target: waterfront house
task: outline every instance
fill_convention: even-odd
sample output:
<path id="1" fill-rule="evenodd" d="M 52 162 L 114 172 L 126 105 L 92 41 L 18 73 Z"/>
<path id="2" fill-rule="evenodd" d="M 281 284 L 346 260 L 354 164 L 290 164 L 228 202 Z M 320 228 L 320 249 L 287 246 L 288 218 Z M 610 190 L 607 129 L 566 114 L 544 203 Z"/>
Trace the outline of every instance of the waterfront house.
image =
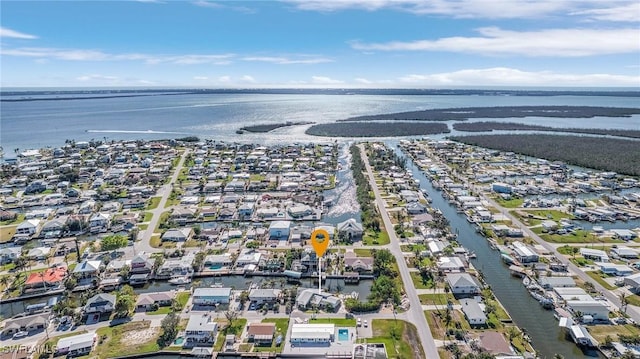
<path id="1" fill-rule="evenodd" d="M 467 320 L 471 326 L 484 325 L 486 324 L 487 318 L 483 310 L 477 301 L 474 299 L 467 298 L 467 299 L 460 299 L 461 308 Z"/>
<path id="2" fill-rule="evenodd" d="M 30 250 L 27 254 L 27 258 L 34 260 L 45 260 L 49 255 L 51 251 L 51 247 L 35 247 Z"/>
<path id="3" fill-rule="evenodd" d="M 50 312 L 41 313 L 19 317 L 15 317 L 5 320 L 3 329 L 2 330 L 2 336 L 10 336 L 20 331 L 25 331 L 29 332 L 42 331 L 49 326 L 50 320 Z"/>
<path id="4" fill-rule="evenodd" d="M 89 299 L 84 307 L 84 312 L 87 314 L 103 314 L 112 312 L 114 310 L 117 296 L 105 293 L 101 293 L 94 296 Z"/>
<path id="5" fill-rule="evenodd" d="M 554 288 L 575 287 L 575 282 L 573 278 L 569 276 L 561 276 L 555 277 L 541 276 L 538 280 L 539 284 L 545 289 L 549 290 Z"/>
<path id="6" fill-rule="evenodd" d="M 614 239 L 618 239 L 628 241 L 634 240 L 637 236 L 637 235 L 634 231 L 627 229 L 611 229 L 612 234 L 613 232 L 613 237 Z"/>
<path id="7" fill-rule="evenodd" d="M 594 321 L 609 322 L 609 310 L 607 306 L 602 301 L 592 300 L 566 300 L 566 305 L 574 314 L 581 313 L 584 322 Z"/>
<path id="8" fill-rule="evenodd" d="M 93 215 L 89 220 L 89 225 L 91 233 L 104 232 L 110 227 L 111 214 L 102 212 L 100 212 Z"/>
<path id="9" fill-rule="evenodd" d="M 57 238 L 61 237 L 66 225 L 68 217 L 63 217 L 56 218 L 46 222 L 42 227 L 40 232 L 40 236 L 46 238 Z"/>
<path id="10" fill-rule="evenodd" d="M 299 346 L 309 346 L 307 345 L 316 346 L 322 345 L 329 346 L 335 339 L 335 324 L 307 324 L 295 323 L 291 325 L 290 341 L 292 345 Z"/>
<path id="11" fill-rule="evenodd" d="M 417 202 L 411 202 L 407 204 L 405 208 L 407 212 L 411 215 L 422 214 L 427 212 L 428 210 L 427 206 L 421 203 Z"/>
<path id="12" fill-rule="evenodd" d="M 353 252 L 346 252 L 344 255 L 344 262 L 345 270 L 358 272 L 360 273 L 373 271 L 373 265 L 374 261 L 373 257 L 359 257 Z"/>
<path id="13" fill-rule="evenodd" d="M 168 278 L 173 276 L 181 275 L 179 276 L 191 275 L 193 272 L 193 268 L 192 264 L 196 254 L 191 253 L 180 258 L 174 258 L 165 260 L 163 264 L 157 269 L 156 274 L 156 278 Z"/>
<path id="14" fill-rule="evenodd" d="M 217 323 L 209 314 L 203 313 L 205 314 L 191 314 L 188 321 L 185 331 L 185 335 L 183 347 L 197 347 L 202 346 L 207 347 L 211 347 L 215 342 L 217 334 Z"/>
<path id="15" fill-rule="evenodd" d="M 275 303 L 278 299 L 280 294 L 280 290 L 271 288 L 263 289 L 254 288 L 250 290 L 249 295 L 249 300 L 257 305 L 261 305 L 267 303 Z"/>
<path id="16" fill-rule="evenodd" d="M 204 266 L 211 269 L 219 269 L 223 267 L 227 267 L 233 265 L 232 259 L 229 253 L 217 255 L 207 255 L 204 260 Z"/>
<path id="17" fill-rule="evenodd" d="M 463 295 L 474 295 L 480 293 L 481 289 L 481 286 L 477 279 L 468 273 L 446 273 L 446 280 L 452 293 L 454 296 Z"/>
<path id="18" fill-rule="evenodd" d="M 272 346 L 273 337 L 275 332 L 275 323 L 252 323 L 247 326 L 247 337 L 248 341 L 260 346 Z"/>
<path id="19" fill-rule="evenodd" d="M 263 257 L 262 253 L 253 249 L 248 248 L 244 248 L 237 257 L 236 262 L 236 267 L 242 267 L 250 265 L 254 265 L 257 266 L 260 262 Z"/>
<path id="20" fill-rule="evenodd" d="M 230 302 L 231 292 L 231 288 L 212 288 L 203 287 L 197 288 L 193 291 L 193 301 L 192 301 L 194 305 L 204 305 L 227 304 Z"/>
<path id="21" fill-rule="evenodd" d="M 170 215 L 170 219 L 181 225 L 183 225 L 189 221 L 195 220 L 196 216 L 197 210 L 193 208 L 187 207 L 175 207 Z"/>
<path id="22" fill-rule="evenodd" d="M 15 234 L 18 235 L 31 236 L 37 233 L 39 229 L 41 224 L 41 220 L 39 219 L 28 219 L 19 224 L 16 228 L 16 230 Z"/>
<path id="23" fill-rule="evenodd" d="M 436 264 L 438 271 L 443 272 L 464 272 L 466 267 L 465 263 L 460 257 L 456 256 L 450 257 L 440 257 Z"/>
<path id="24" fill-rule="evenodd" d="M 129 278 L 129 284 L 133 286 L 143 285 L 146 284 L 150 276 L 150 273 L 138 273 L 136 274 L 131 274 Z"/>
<path id="25" fill-rule="evenodd" d="M 5 265 L 3 264 L 11 263 L 18 258 L 19 258 L 22 252 L 22 247 L 6 247 L 0 249 L 0 264 Z"/>
<path id="26" fill-rule="evenodd" d="M 338 223 L 337 228 L 339 238 L 346 240 L 349 242 L 361 240 L 364 232 L 362 224 L 357 222 L 357 220 L 353 218 L 350 218 L 342 222 Z"/>
<path id="27" fill-rule="evenodd" d="M 525 263 L 538 262 L 539 258 L 538 254 L 536 253 L 534 249 L 530 247 L 519 241 L 516 241 L 511 244 L 514 250 L 514 255 L 521 263 Z"/>
<path id="28" fill-rule="evenodd" d="M 52 267 L 39 272 L 34 272 L 29 275 L 26 280 L 23 287 L 23 291 L 26 292 L 32 290 L 45 289 L 43 290 L 51 289 L 55 289 L 59 287 L 67 276 L 67 267 Z"/>
<path id="29" fill-rule="evenodd" d="M 62 338 L 59 340 L 55 348 L 55 356 L 65 355 L 68 357 L 72 357 L 88 355 L 92 350 L 96 341 L 97 336 L 95 332 L 91 332 L 89 333 L 81 334 Z"/>
<path id="30" fill-rule="evenodd" d="M 509 344 L 502 334 L 498 332 L 494 331 L 483 331 L 479 336 L 479 347 L 490 354 L 495 356 L 506 357 L 512 358 L 514 353 Z"/>
<path id="31" fill-rule="evenodd" d="M 340 308 L 341 302 L 339 298 L 328 293 L 323 292 L 319 293 L 314 289 L 305 289 L 300 291 L 296 299 L 296 304 L 299 309 L 303 310 L 323 308 L 329 311 L 336 311 Z"/>
<path id="32" fill-rule="evenodd" d="M 148 254 L 144 253 L 140 253 L 135 256 L 131 261 L 130 274 L 137 274 L 150 273 L 153 269 L 154 261 Z"/>
<path id="33" fill-rule="evenodd" d="M 104 266 L 101 261 L 98 261 L 85 259 L 85 260 L 78 264 L 74 269 L 73 273 L 75 277 L 82 278 L 90 278 L 97 277 L 100 273 Z"/>
<path id="34" fill-rule="evenodd" d="M 141 311 L 146 311 L 151 310 L 155 306 L 161 307 L 166 306 L 171 306 L 174 299 L 177 293 L 174 291 L 166 291 L 162 292 L 143 293 L 139 294 L 136 303 L 136 310 Z"/>

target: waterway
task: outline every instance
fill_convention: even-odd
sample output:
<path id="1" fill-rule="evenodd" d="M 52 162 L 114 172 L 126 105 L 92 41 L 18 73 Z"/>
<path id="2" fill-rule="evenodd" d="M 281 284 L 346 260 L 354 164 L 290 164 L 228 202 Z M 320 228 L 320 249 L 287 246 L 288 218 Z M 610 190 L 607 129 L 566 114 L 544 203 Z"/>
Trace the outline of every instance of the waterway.
<path id="1" fill-rule="evenodd" d="M 408 156 L 403 155 L 396 140 L 387 143 L 394 148 L 399 155 L 407 159 L 407 167 L 420 182 L 420 187 L 428 192 L 433 201 L 431 206 L 440 210 L 450 223 L 451 228 L 458 236 L 458 242 L 467 249 L 476 253 L 477 258 L 471 260 L 473 265 L 483 273 L 485 280 L 491 287 L 495 295 L 510 314 L 515 324 L 524 329 L 531 339 L 533 347 L 537 350 L 540 358 L 553 358 L 555 354 L 560 354 L 567 358 L 605 358 L 597 351 L 582 352 L 572 341 L 566 339 L 551 311 L 546 310 L 535 300 L 531 296 L 522 284 L 522 280 L 511 276 L 507 267 L 500 258 L 499 252 L 492 250 L 485 238 L 478 234 L 463 214 L 457 213 L 456 208 L 447 202 L 442 196 L 440 192 L 433 187 L 430 181 Z"/>

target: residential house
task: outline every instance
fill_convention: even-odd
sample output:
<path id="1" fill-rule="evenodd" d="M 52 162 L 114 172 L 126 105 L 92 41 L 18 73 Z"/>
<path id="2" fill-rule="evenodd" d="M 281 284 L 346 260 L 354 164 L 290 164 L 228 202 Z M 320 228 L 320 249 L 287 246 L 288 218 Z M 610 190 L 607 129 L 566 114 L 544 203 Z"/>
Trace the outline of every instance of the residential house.
<path id="1" fill-rule="evenodd" d="M 229 253 L 218 255 L 209 255 L 205 257 L 204 262 L 204 267 L 211 269 L 219 269 L 223 267 L 227 267 L 233 264 L 231 257 Z"/>
<path id="2" fill-rule="evenodd" d="M 189 227 L 184 227 L 182 228 L 176 228 L 170 229 L 163 233 L 162 238 L 161 236 L 162 241 L 180 242 L 184 242 L 190 239 L 193 235 L 193 228 Z"/>
<path id="3" fill-rule="evenodd" d="M 49 255 L 51 251 L 51 247 L 35 247 L 30 250 L 27 254 L 27 258 L 34 260 L 45 260 Z"/>
<path id="4" fill-rule="evenodd" d="M 57 238 L 61 237 L 64 230 L 66 226 L 66 222 L 68 217 L 59 217 L 61 218 L 56 218 L 46 222 L 42 227 L 40 234 L 41 237 L 48 238 Z"/>
<path id="5" fill-rule="evenodd" d="M 513 351 L 510 345 L 501 333 L 494 331 L 483 331 L 479 336 L 479 347 L 481 348 L 490 354 L 496 356 L 505 356 L 509 357 L 513 356 Z"/>
<path id="6" fill-rule="evenodd" d="M 338 237 L 346 240 L 349 242 L 354 241 L 361 240 L 364 232 L 362 224 L 357 222 L 354 218 L 350 218 L 342 222 L 337 225 Z"/>
<path id="7" fill-rule="evenodd" d="M 135 256 L 131 261 L 130 266 L 131 266 L 130 271 L 131 274 L 141 274 L 148 273 L 152 272 L 155 260 L 148 255 L 149 254 L 144 253 L 140 253 Z"/>
<path id="8" fill-rule="evenodd" d="M 289 221 L 272 221 L 269 226 L 269 238 L 275 240 L 286 240 L 289 238 L 291 222 Z"/>
<path id="9" fill-rule="evenodd" d="M 479 304 L 475 299 L 468 298 L 460 300 L 461 308 L 467 320 L 471 326 L 484 325 L 486 324 L 487 318 L 483 310 Z"/>
<path id="10" fill-rule="evenodd" d="M 26 280 L 24 284 L 24 291 L 26 292 L 31 290 L 42 289 L 46 290 L 59 288 L 67 275 L 67 267 L 52 267 L 39 272 L 34 272 L 29 275 Z"/>
<path id="11" fill-rule="evenodd" d="M 18 258 L 19 258 L 22 252 L 22 247 L 6 247 L 0 249 L 0 264 L 5 265 L 3 264 L 11 263 Z"/>
<path id="12" fill-rule="evenodd" d="M 15 234 L 18 235 L 22 235 L 31 236 L 37 233 L 40 227 L 41 221 L 40 219 L 30 219 L 24 221 L 17 226 Z"/>
<path id="13" fill-rule="evenodd" d="M 546 276 L 540 276 L 538 280 L 539 284 L 545 289 L 549 290 L 555 288 L 559 288 L 574 287 L 576 286 L 575 282 L 573 278 L 569 276 L 550 277 Z"/>
<path id="14" fill-rule="evenodd" d="M 96 341 L 97 337 L 96 332 L 91 332 L 89 333 L 81 334 L 62 338 L 59 340 L 55 348 L 55 356 L 65 355 L 68 357 L 74 357 L 88 355 L 92 350 Z"/>
<path id="15" fill-rule="evenodd" d="M 73 273 L 75 277 L 82 278 L 90 278 L 97 277 L 100 273 L 104 266 L 101 261 L 89 260 L 85 259 L 85 260 L 78 264 L 74 269 Z"/>
<path id="16" fill-rule="evenodd" d="M 89 299 L 84 307 L 84 312 L 87 314 L 102 314 L 111 312 L 115 309 L 116 297 L 117 296 L 105 293 L 101 293 L 94 296 Z"/>
<path id="17" fill-rule="evenodd" d="M 438 271 L 443 272 L 464 272 L 466 267 L 465 263 L 459 256 L 445 257 L 444 256 L 439 258 L 436 264 Z"/>
<path id="18" fill-rule="evenodd" d="M 188 222 L 194 220 L 196 217 L 197 210 L 193 208 L 187 207 L 175 207 L 170 215 L 170 219 L 181 225 L 183 225 Z"/>
<path id="19" fill-rule="evenodd" d="M 586 259 L 591 259 L 600 262 L 608 262 L 609 260 L 609 256 L 604 251 L 591 248 L 584 247 L 580 247 L 580 254 Z"/>
<path id="20" fill-rule="evenodd" d="M 306 346 L 310 345 L 314 346 L 323 345 L 329 346 L 335 339 L 335 324 L 307 324 L 295 323 L 291 325 L 290 341 L 292 345 L 299 346 Z"/>
<path id="21" fill-rule="evenodd" d="M 255 345 L 262 346 L 272 346 L 273 337 L 275 332 L 275 323 L 252 323 L 247 326 L 247 338 L 249 342 L 253 342 Z"/>
<path id="22" fill-rule="evenodd" d="M 271 288 L 263 289 L 254 288 L 250 290 L 249 295 L 249 300 L 253 303 L 258 304 L 256 305 L 261 305 L 265 303 L 275 303 L 278 299 L 280 294 L 280 290 Z"/>
<path id="23" fill-rule="evenodd" d="M 89 220 L 89 225 L 91 233 L 103 232 L 107 230 L 110 226 L 111 214 L 102 212 L 100 212 L 93 215 Z"/>
<path id="24" fill-rule="evenodd" d="M 446 273 L 446 280 L 452 293 L 456 296 L 461 295 L 474 295 L 479 294 L 481 290 L 481 286 L 477 279 L 473 276 L 468 273 Z"/>
<path id="25" fill-rule="evenodd" d="M 263 256 L 261 252 L 248 248 L 244 248 L 237 257 L 236 262 L 236 267 L 241 267 L 251 265 L 257 266 L 260 262 Z"/>
<path id="26" fill-rule="evenodd" d="M 622 276 L 627 276 L 633 274 L 633 269 L 632 269 L 626 265 L 607 262 L 596 262 L 595 265 L 599 268 L 601 272 L 609 275 Z"/>
<path id="27" fill-rule="evenodd" d="M 202 314 L 191 314 L 189 318 L 185 332 L 183 347 L 200 347 L 198 346 L 212 347 L 215 342 L 217 334 L 217 322 L 212 318 L 210 314 L 204 313 Z"/>
<path id="28" fill-rule="evenodd" d="M 328 311 L 336 311 L 340 308 L 341 302 L 339 298 L 328 293 L 323 292 L 319 293 L 314 289 L 305 289 L 300 291 L 296 299 L 296 303 L 298 307 L 302 310 L 306 310 L 316 308 L 324 308 Z"/>
<path id="29" fill-rule="evenodd" d="M 177 293 L 174 291 L 166 291 L 162 292 L 143 293 L 139 294 L 136 303 L 136 310 L 141 311 L 146 311 L 151 310 L 156 306 L 160 307 L 167 306 L 171 306 L 175 297 Z"/>
<path id="30" fill-rule="evenodd" d="M 165 260 L 163 264 L 157 269 L 156 274 L 156 278 L 168 278 L 172 276 L 180 276 L 191 275 L 193 272 L 193 268 L 192 263 L 195 258 L 195 254 L 191 253 L 180 258 L 173 258 Z"/>
<path id="31" fill-rule="evenodd" d="M 10 336 L 20 331 L 25 331 L 29 332 L 42 331 L 49 326 L 51 312 L 45 312 L 32 315 L 25 316 L 19 317 L 14 317 L 6 320 L 3 327 L 2 332 L 2 336 Z"/>
<path id="32" fill-rule="evenodd" d="M 535 250 L 521 242 L 516 241 L 512 244 L 514 251 L 514 255 L 521 263 L 525 263 L 538 262 L 539 257 Z"/>
<path id="33" fill-rule="evenodd" d="M 611 248 L 611 252 L 619 257 L 619 258 L 632 259 L 638 258 L 638 252 L 635 250 L 626 246 L 617 246 L 617 248 Z"/>
<path id="34" fill-rule="evenodd" d="M 411 202 L 406 205 L 406 210 L 408 214 L 413 215 L 426 213 L 428 210 L 427 206 L 421 203 L 417 202 Z"/>
<path id="35" fill-rule="evenodd" d="M 349 271 L 353 271 L 361 273 L 366 272 L 372 272 L 373 268 L 374 258 L 372 257 L 359 257 L 353 252 L 346 252 L 344 255 L 344 262 L 345 270 Z"/>
<path id="36" fill-rule="evenodd" d="M 571 309 L 573 313 L 581 312 L 584 321 L 585 316 L 589 316 L 593 322 L 594 321 L 609 322 L 609 309 L 606 304 L 601 301 L 593 300 L 566 300 L 566 306 Z"/>
<path id="37" fill-rule="evenodd" d="M 200 288 L 196 288 L 193 292 L 193 299 L 192 301 L 194 305 L 204 305 L 227 304 L 230 302 L 231 292 L 231 288 L 211 288 L 204 287 Z"/>

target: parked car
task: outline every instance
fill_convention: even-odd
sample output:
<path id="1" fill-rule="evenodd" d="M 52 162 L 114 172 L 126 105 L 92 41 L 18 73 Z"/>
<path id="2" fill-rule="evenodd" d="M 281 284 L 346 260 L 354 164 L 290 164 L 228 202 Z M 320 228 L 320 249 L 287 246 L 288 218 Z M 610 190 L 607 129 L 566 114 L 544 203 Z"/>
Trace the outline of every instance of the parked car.
<path id="1" fill-rule="evenodd" d="M 16 333 L 15 333 L 12 338 L 15 339 L 25 337 L 29 335 L 30 334 L 26 331 L 20 331 Z"/>
<path id="2" fill-rule="evenodd" d="M 362 325 L 361 318 L 357 318 L 357 326 L 360 327 Z"/>
<path id="3" fill-rule="evenodd" d="M 366 318 L 364 321 L 364 326 L 365 328 L 368 327 L 368 322 Z"/>

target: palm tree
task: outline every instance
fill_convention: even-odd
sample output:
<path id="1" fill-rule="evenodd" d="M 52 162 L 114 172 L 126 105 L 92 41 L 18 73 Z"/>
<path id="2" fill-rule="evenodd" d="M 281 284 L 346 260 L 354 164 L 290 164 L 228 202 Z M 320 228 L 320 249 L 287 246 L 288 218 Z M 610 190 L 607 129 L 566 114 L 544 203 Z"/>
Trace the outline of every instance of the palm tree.
<path id="1" fill-rule="evenodd" d="M 627 304 L 628 306 L 628 297 L 627 293 L 623 292 L 619 294 L 619 298 L 621 302 L 621 309 L 626 315 Z"/>

